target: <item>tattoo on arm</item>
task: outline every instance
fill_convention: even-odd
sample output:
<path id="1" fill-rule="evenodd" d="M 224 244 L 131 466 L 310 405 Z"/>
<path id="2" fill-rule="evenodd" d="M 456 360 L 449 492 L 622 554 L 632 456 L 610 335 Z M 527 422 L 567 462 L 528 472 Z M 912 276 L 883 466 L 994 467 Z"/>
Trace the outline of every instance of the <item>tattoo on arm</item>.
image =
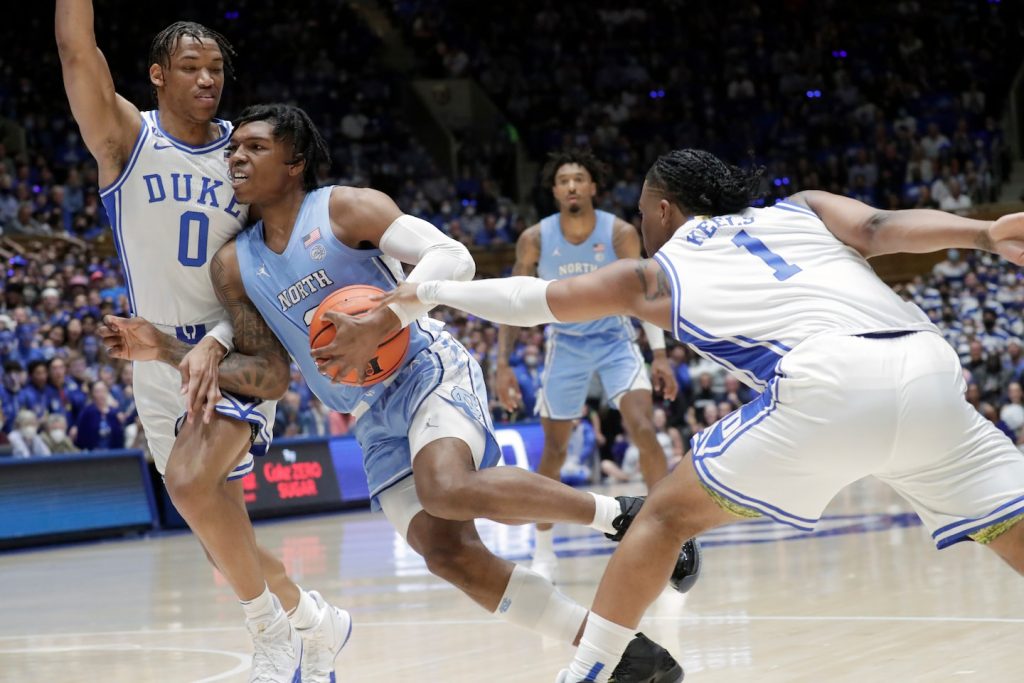
<path id="1" fill-rule="evenodd" d="M 280 398 L 282 386 L 287 387 L 290 370 L 290 361 L 287 353 L 254 306 L 240 289 L 240 283 L 234 282 L 218 254 L 211 262 L 211 276 L 218 299 L 230 316 L 234 327 L 235 351 L 224 358 L 219 368 L 219 381 L 222 388 L 256 398 L 275 399 Z"/>
<path id="2" fill-rule="evenodd" d="M 671 290 L 668 282 L 667 277 L 662 269 L 658 268 L 655 274 L 653 286 L 653 292 L 649 276 L 648 270 L 644 263 L 636 265 L 635 271 L 641 283 L 644 293 L 644 297 L 646 301 L 653 301 L 671 296 Z"/>

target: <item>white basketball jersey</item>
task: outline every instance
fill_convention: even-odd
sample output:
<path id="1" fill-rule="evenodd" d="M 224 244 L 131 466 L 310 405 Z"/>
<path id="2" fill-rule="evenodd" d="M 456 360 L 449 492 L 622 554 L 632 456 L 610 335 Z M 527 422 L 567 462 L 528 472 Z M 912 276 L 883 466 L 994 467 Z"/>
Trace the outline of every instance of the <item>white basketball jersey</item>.
<path id="1" fill-rule="evenodd" d="M 669 277 L 672 290 L 675 336 L 704 356 L 724 366 L 753 388 L 765 388 L 783 355 L 808 338 L 824 333 L 847 334 L 909 330 L 937 330 L 918 306 L 903 300 L 878 278 L 862 255 L 836 238 L 811 209 L 784 200 L 771 208 L 746 210 L 737 214 L 713 217 L 698 216 L 685 223 L 654 257 Z"/>
<path id="2" fill-rule="evenodd" d="M 211 324 L 226 316 L 216 297 L 209 277 L 209 261 L 219 248 L 241 230 L 247 218 L 247 207 L 236 202 L 229 178 L 224 152 L 233 128 L 228 121 L 215 120 L 222 134 L 214 141 L 200 147 L 193 147 L 175 139 L 162 130 L 157 111 L 142 113 L 142 128 L 129 160 L 118 179 L 100 193 L 111 223 L 117 251 L 121 259 L 132 312 L 155 323 L 179 329 L 178 337 L 194 343 Z"/>

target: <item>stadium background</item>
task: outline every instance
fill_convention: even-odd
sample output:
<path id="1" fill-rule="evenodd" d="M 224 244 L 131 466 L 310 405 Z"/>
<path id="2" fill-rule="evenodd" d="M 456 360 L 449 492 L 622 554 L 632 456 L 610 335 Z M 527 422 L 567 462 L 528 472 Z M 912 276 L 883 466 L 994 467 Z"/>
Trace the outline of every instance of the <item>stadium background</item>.
<path id="1" fill-rule="evenodd" d="M 555 207 L 538 174 L 546 153 L 567 146 L 590 146 L 611 166 L 598 205 L 638 224 L 635 207 L 644 171 L 658 154 L 682 146 L 703 147 L 742 165 L 764 165 L 763 202 L 813 187 L 846 194 L 883 208 L 929 207 L 987 217 L 1022 208 L 1024 111 L 1022 10 L 1019 3 L 978 0 L 878 2 L 536 2 L 485 4 L 460 0 L 305 2 L 286 7 L 271 2 L 134 3 L 96 2 L 96 33 L 121 93 L 144 108 L 150 100 L 145 61 L 151 35 L 175 19 L 194 19 L 221 31 L 237 47 L 236 79 L 227 83 L 220 116 L 228 119 L 248 103 L 284 100 L 306 107 L 330 143 L 334 165 L 319 170 L 321 182 L 371 186 L 390 193 L 404 210 L 426 219 L 472 248 L 481 276 L 508 272 L 517 235 Z M 0 45 L 0 253 L 6 264 L 0 277 L 0 360 L 3 364 L 0 475 L 0 539 L 53 540 L 78 534 L 95 513 L 91 534 L 174 522 L 137 454 L 98 455 L 125 448 L 146 451 L 131 397 L 131 366 L 107 358 L 94 333 L 103 313 L 127 313 L 124 284 L 98 196 L 95 166 L 77 133 L 64 96 L 49 7 L 21 4 L 3 9 Z M 897 291 L 921 305 L 960 353 L 970 384 L 966 398 L 1018 443 L 1024 441 L 1022 280 L 1019 271 L 978 253 L 888 259 L 875 264 Z M 274 459 L 249 486 L 256 515 L 363 504 L 348 417 L 324 411 L 295 372 L 292 388 L 279 406 Z M 717 368 L 676 345 L 669 350 L 682 388 L 676 401 L 663 405 L 675 444 L 751 396 Z M 511 415 L 492 405 L 498 423 L 526 422 L 540 367 L 526 361 L 543 358 L 543 334 L 523 329 L 513 359 L 527 398 L 527 410 Z M 492 375 L 497 348 L 494 326 L 444 309 L 438 313 Z M 594 444 L 603 458 L 621 459 L 626 448 L 616 417 L 596 401 L 578 440 Z M 48 450 L 72 451 L 50 437 L 64 419 L 73 447 L 93 455 L 40 459 L 38 444 L 20 428 L 34 421 Z M 538 456 L 535 427 L 509 428 L 509 457 L 525 466 Z M 52 516 L 38 529 L 30 525 L 40 508 Z M 577 466 L 577 479 L 597 475 Z"/>

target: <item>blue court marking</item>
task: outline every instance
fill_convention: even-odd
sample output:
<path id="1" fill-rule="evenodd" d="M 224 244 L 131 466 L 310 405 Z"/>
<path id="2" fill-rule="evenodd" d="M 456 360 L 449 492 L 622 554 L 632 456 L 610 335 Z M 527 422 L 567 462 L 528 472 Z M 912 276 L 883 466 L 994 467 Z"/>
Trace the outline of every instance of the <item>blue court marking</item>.
<path id="1" fill-rule="evenodd" d="M 715 529 L 699 536 L 702 548 L 764 544 L 788 541 L 799 541 L 910 528 L 921 526 L 921 519 L 913 511 L 893 514 L 824 515 L 813 532 L 803 532 L 770 519 L 756 519 Z M 561 558 L 601 556 L 611 554 L 618 545 L 609 542 L 601 533 L 594 531 L 586 534 L 554 537 L 555 554 Z M 501 553 L 504 558 L 513 561 L 530 560 L 532 553 Z"/>

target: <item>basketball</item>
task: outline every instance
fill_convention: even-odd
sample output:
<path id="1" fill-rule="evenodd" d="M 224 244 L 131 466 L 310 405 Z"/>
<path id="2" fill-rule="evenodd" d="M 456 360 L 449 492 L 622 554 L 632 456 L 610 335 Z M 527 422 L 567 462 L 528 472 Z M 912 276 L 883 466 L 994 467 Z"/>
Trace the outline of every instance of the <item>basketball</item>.
<path id="1" fill-rule="evenodd" d="M 309 328 L 310 349 L 318 348 L 330 343 L 335 338 L 336 327 L 324 318 L 324 314 L 330 310 L 354 316 L 360 316 L 373 309 L 376 305 L 371 296 L 384 293 L 381 289 L 368 285 L 351 285 L 334 291 L 322 301 L 313 314 Z M 364 381 L 360 382 L 356 373 L 352 371 L 341 377 L 331 377 L 342 384 L 354 386 L 367 386 L 375 384 L 391 376 L 401 367 L 409 346 L 410 332 L 407 326 L 387 339 L 378 346 L 378 353 L 370 360 Z"/>

